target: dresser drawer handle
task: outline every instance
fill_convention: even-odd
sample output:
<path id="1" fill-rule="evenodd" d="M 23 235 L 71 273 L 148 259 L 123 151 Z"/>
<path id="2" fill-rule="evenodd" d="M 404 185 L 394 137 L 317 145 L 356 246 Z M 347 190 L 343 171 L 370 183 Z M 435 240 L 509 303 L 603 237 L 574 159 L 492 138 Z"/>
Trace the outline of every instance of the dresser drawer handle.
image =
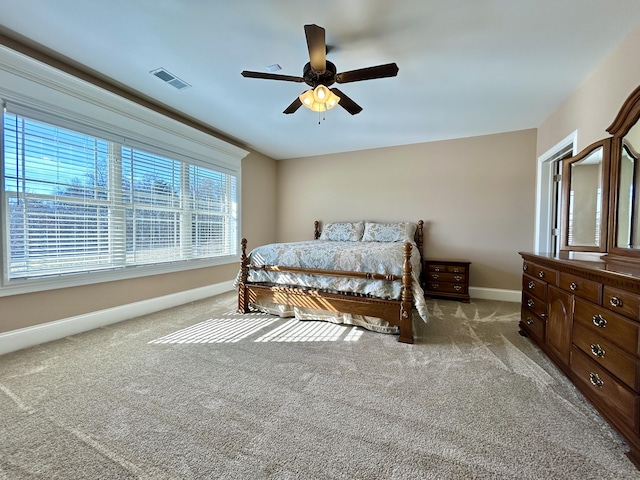
<path id="1" fill-rule="evenodd" d="M 545 273 L 544 271 L 540 271 L 538 275 L 540 277 L 538 278 L 543 278 L 545 277 Z"/>
<path id="2" fill-rule="evenodd" d="M 437 289 L 439 288 L 439 284 L 435 283 L 432 283 L 431 286 L 433 289 Z"/>
<path id="3" fill-rule="evenodd" d="M 592 344 L 590 345 L 592 354 L 597 357 L 602 358 L 605 356 L 605 352 L 599 344 Z"/>
<path id="4" fill-rule="evenodd" d="M 529 308 L 533 308 L 535 304 L 533 300 L 532 299 L 528 299 L 527 301 L 527 305 Z"/>
<path id="5" fill-rule="evenodd" d="M 599 314 L 594 314 L 592 320 L 594 325 L 600 328 L 602 328 L 606 327 L 607 321 L 606 319 Z"/>
<path id="6" fill-rule="evenodd" d="M 532 281 L 531 280 L 528 284 L 528 288 L 531 290 L 535 289 L 535 283 Z"/>
<path id="7" fill-rule="evenodd" d="M 532 325 L 533 323 L 533 321 L 531 317 L 527 317 L 526 320 L 526 324 L 528 325 Z"/>
<path id="8" fill-rule="evenodd" d="M 621 298 L 617 296 L 613 296 L 610 300 L 610 305 L 614 307 L 622 307 L 623 303 L 623 302 Z"/>
<path id="9" fill-rule="evenodd" d="M 460 271 L 458 267 L 454 267 L 453 270 L 454 273 L 459 273 Z"/>
<path id="10" fill-rule="evenodd" d="M 462 286 L 458 285 L 455 285 L 453 286 L 454 290 L 459 291 L 462 289 Z"/>
<path id="11" fill-rule="evenodd" d="M 465 277 L 458 275 L 454 275 L 454 277 L 453 277 L 455 281 L 460 281 Z"/>
<path id="12" fill-rule="evenodd" d="M 439 274 L 431 274 L 431 278 L 435 280 L 437 280 L 439 278 Z"/>
<path id="13" fill-rule="evenodd" d="M 524 266 L 523 264 L 523 269 L 525 272 L 528 271 L 529 267 L 526 263 Z"/>
<path id="14" fill-rule="evenodd" d="M 591 372 L 589 376 L 592 384 L 597 387 L 600 388 L 604 385 L 604 381 L 600 378 L 598 374 L 596 373 Z"/>
<path id="15" fill-rule="evenodd" d="M 569 290 L 576 291 L 578 288 L 578 284 L 577 284 L 574 282 L 572 282 L 569 287 L 571 289 Z"/>

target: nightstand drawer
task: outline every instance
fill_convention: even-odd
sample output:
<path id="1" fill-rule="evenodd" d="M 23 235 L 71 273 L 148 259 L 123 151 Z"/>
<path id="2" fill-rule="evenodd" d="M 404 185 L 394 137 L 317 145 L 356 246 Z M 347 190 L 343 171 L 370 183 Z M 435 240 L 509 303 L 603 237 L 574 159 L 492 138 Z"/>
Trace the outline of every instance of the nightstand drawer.
<path id="1" fill-rule="evenodd" d="M 427 290 L 429 291 L 436 292 L 457 293 L 461 294 L 465 293 L 465 286 L 460 284 L 455 284 L 443 282 L 427 282 Z"/>
<path id="2" fill-rule="evenodd" d="M 429 271 L 426 275 L 428 281 L 441 282 L 455 283 L 459 283 L 464 284 L 466 277 L 464 274 L 456 273 L 443 273 L 435 271 Z"/>

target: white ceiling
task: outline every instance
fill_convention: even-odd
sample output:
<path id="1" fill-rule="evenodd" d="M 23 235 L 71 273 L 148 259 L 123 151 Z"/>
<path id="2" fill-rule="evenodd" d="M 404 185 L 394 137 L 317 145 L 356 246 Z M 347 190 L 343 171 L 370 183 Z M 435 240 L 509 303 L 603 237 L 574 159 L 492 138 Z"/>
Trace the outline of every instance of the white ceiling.
<path id="1" fill-rule="evenodd" d="M 19 34 L 136 91 L 201 122 L 247 146 L 276 159 L 291 158 L 472 136 L 538 127 L 640 21 L 640 1 L 634 0 L 290 0 L 0 0 L 0 32 Z M 340 85 L 340 89 L 364 109 L 353 117 L 340 107 L 326 113 L 326 120 L 318 124 L 318 114 L 301 107 L 293 116 L 281 113 L 305 88 L 304 84 L 241 77 L 241 70 L 267 71 L 267 65 L 280 64 L 281 74 L 300 76 L 308 55 L 303 24 L 314 23 L 325 28 L 327 44 L 332 47 L 327 58 L 337 66 L 338 72 L 393 62 L 399 66 L 399 76 Z M 177 91 L 148 72 L 161 66 L 193 86 Z"/>

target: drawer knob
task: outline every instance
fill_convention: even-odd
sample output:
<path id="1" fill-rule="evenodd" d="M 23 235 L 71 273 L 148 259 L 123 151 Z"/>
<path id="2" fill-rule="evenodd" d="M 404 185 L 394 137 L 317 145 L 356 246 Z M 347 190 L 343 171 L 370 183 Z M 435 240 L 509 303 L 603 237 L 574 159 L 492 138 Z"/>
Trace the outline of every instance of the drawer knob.
<path id="1" fill-rule="evenodd" d="M 458 285 L 455 285 L 453 286 L 454 290 L 459 291 L 462 289 L 462 286 Z"/>
<path id="2" fill-rule="evenodd" d="M 544 271 L 540 271 L 538 275 L 540 277 L 538 278 L 543 278 L 545 277 L 545 273 Z"/>
<path id="3" fill-rule="evenodd" d="M 607 320 L 599 314 L 594 314 L 592 320 L 594 325 L 600 328 L 604 328 L 607 324 Z"/>
<path id="4" fill-rule="evenodd" d="M 437 280 L 439 278 L 439 274 L 431 274 L 432 279 Z"/>
<path id="5" fill-rule="evenodd" d="M 535 304 L 533 300 L 532 299 L 528 299 L 527 301 L 527 305 L 529 308 L 533 308 Z"/>
<path id="6" fill-rule="evenodd" d="M 523 267 L 523 269 L 525 272 L 528 271 L 529 267 L 526 263 Z"/>
<path id="7" fill-rule="evenodd" d="M 439 284 L 435 283 L 432 283 L 431 286 L 433 289 L 437 289 L 439 288 Z"/>
<path id="8" fill-rule="evenodd" d="M 593 355 L 597 357 L 602 358 L 605 356 L 605 352 L 599 344 L 591 344 L 591 351 Z"/>
<path id="9" fill-rule="evenodd" d="M 456 275 L 453 277 L 455 281 L 460 281 L 465 277 L 458 275 Z"/>
<path id="10" fill-rule="evenodd" d="M 596 373 L 591 372 L 589 377 L 592 384 L 597 387 L 600 388 L 604 385 L 604 381 L 600 378 L 598 374 Z"/>
<path id="11" fill-rule="evenodd" d="M 438 267 L 434 267 L 434 271 L 439 272 L 440 270 L 440 268 Z"/>
<path id="12" fill-rule="evenodd" d="M 455 267 L 454 266 L 453 272 L 456 273 L 460 272 L 459 268 Z"/>
<path id="13" fill-rule="evenodd" d="M 614 307 L 621 307 L 623 304 L 623 302 L 621 298 L 617 296 L 613 296 L 610 300 L 610 305 Z"/>
<path id="14" fill-rule="evenodd" d="M 531 317 L 527 317 L 526 320 L 526 324 L 528 325 L 532 325 L 533 323 L 533 321 Z"/>
<path id="15" fill-rule="evenodd" d="M 574 291 L 578 289 L 578 284 L 574 283 L 576 282 L 571 282 L 570 286 L 568 287 L 573 291 Z"/>
<path id="16" fill-rule="evenodd" d="M 531 280 L 528 284 L 528 288 L 531 290 L 535 289 L 535 283 L 532 281 Z"/>

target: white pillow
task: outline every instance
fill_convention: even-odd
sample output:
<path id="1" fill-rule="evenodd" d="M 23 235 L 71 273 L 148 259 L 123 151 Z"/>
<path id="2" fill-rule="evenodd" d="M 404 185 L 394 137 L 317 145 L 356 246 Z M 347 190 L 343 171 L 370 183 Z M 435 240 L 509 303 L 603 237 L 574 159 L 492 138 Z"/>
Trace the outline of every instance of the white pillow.
<path id="1" fill-rule="evenodd" d="M 364 222 L 333 223 L 329 223 L 324 226 L 319 240 L 344 241 L 360 241 L 362 238 L 364 230 Z"/>
<path id="2" fill-rule="evenodd" d="M 362 241 L 391 242 L 414 242 L 417 225 L 411 222 L 391 223 L 366 222 L 365 225 Z"/>

